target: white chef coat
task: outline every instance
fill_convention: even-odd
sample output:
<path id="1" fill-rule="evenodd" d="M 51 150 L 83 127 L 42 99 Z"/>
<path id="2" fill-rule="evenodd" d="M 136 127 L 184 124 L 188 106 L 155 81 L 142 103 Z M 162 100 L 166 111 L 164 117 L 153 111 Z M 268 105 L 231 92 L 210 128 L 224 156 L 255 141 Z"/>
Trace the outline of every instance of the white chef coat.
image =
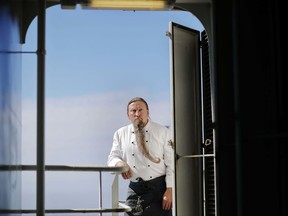
<path id="1" fill-rule="evenodd" d="M 166 127 L 157 123 L 149 121 L 144 128 L 145 132 L 145 139 L 147 148 L 150 154 L 154 158 L 158 158 L 161 160 L 160 163 L 155 163 L 151 161 L 147 158 L 143 156 L 138 147 L 134 130 L 133 124 L 128 125 L 123 127 L 119 129 L 114 133 L 113 140 L 113 144 L 107 162 L 108 166 L 115 166 L 118 161 L 123 161 L 128 163 L 132 171 L 132 176 L 131 181 L 137 181 L 136 178 L 140 177 L 144 180 L 151 180 L 157 177 L 161 176 L 166 175 L 166 183 L 167 187 L 172 187 L 173 185 L 174 165 L 173 167 L 174 161 L 173 163 L 174 154 L 171 141 L 171 135 L 170 130 Z"/>

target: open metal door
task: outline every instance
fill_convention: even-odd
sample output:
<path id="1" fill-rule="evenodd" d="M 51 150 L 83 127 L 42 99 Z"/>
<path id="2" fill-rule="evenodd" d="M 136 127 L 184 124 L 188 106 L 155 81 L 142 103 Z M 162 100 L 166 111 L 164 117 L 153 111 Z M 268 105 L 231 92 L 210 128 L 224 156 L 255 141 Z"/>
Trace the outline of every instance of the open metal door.
<path id="1" fill-rule="evenodd" d="M 201 92 L 200 47 L 200 32 L 172 22 L 170 22 L 169 30 L 170 34 L 171 80 L 172 125 L 173 137 L 175 145 L 175 171 L 174 214 L 177 216 L 203 216 L 203 172 L 202 133 Z"/>

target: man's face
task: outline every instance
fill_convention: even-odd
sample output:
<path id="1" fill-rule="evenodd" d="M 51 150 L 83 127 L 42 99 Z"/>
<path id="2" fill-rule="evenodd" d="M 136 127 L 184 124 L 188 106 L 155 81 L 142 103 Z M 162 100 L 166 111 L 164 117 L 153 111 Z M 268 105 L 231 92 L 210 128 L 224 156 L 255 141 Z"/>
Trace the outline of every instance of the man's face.
<path id="1" fill-rule="evenodd" d="M 149 111 L 146 106 L 144 102 L 140 101 L 136 101 L 136 102 L 131 103 L 128 108 L 128 114 L 127 112 L 128 117 L 132 123 L 137 125 L 140 123 L 144 124 L 145 126 L 148 121 Z"/>

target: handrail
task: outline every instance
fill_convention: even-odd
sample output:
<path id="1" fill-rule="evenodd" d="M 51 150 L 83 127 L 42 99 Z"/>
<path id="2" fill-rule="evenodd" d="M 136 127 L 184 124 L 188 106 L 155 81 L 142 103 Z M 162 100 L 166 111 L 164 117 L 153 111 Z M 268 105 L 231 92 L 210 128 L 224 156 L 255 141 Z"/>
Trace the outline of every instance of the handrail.
<path id="1" fill-rule="evenodd" d="M 131 211 L 131 208 L 127 206 L 128 207 L 118 208 L 109 208 L 83 209 L 47 209 L 46 208 L 45 213 L 49 214 L 66 213 L 114 213 L 127 212 Z M 37 210 L 35 209 L 17 210 L 4 209 L 0 209 L 0 214 L 36 214 L 37 212 Z M 119 202 L 119 206 L 120 206 L 124 205 L 122 203 L 120 204 Z"/>
<path id="2" fill-rule="evenodd" d="M 215 154 L 204 154 L 200 155 L 182 155 L 184 156 L 177 155 L 177 159 L 186 158 L 186 159 L 189 158 L 198 158 L 211 157 L 215 157 Z"/>
<path id="3" fill-rule="evenodd" d="M 115 179 L 118 179 L 118 172 L 119 173 L 128 171 L 129 167 L 116 167 L 94 166 L 80 166 L 58 165 L 45 165 L 45 171 L 72 171 L 99 172 L 100 184 L 99 191 L 100 189 L 100 198 L 99 200 L 100 204 L 100 208 L 86 209 L 45 209 L 45 213 L 49 214 L 62 213 L 100 213 L 102 216 L 102 213 L 111 213 L 128 212 L 132 209 L 128 206 L 119 202 L 117 208 L 114 203 L 112 208 L 102 208 L 102 177 L 101 172 L 110 172 L 116 174 Z M 35 165 L 0 165 L 0 171 L 37 171 L 37 166 Z M 0 214 L 30 214 L 37 213 L 37 209 L 0 209 Z M 112 198 L 113 196 L 116 194 L 112 194 Z M 118 185 L 116 187 L 118 190 Z M 116 182 L 118 184 L 118 180 Z"/>
<path id="4" fill-rule="evenodd" d="M 111 172 L 119 173 L 123 172 L 128 171 L 128 167 L 115 167 L 95 166 L 83 166 L 55 165 L 46 165 L 45 167 L 45 171 L 88 171 Z M 0 165 L 0 171 L 36 171 L 37 166 L 35 165 Z"/>

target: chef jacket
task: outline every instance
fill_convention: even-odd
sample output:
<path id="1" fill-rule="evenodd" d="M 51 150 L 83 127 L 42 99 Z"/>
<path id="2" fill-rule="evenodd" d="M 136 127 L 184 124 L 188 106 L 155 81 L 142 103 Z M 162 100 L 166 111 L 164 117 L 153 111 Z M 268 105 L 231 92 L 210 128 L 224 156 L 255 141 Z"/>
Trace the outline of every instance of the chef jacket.
<path id="1" fill-rule="evenodd" d="M 138 177 L 140 177 L 144 180 L 151 180 L 157 177 L 161 176 L 166 175 L 166 183 L 167 187 L 173 187 L 174 163 L 174 154 L 173 150 L 170 130 L 166 127 L 155 122 L 149 121 L 144 128 L 145 132 L 145 138 L 146 146 L 150 154 L 154 159 L 159 158 L 161 162 L 157 163 L 153 162 L 144 156 L 140 151 L 137 144 L 136 139 L 135 130 L 133 124 L 128 125 L 123 127 L 119 129 L 114 133 L 113 140 L 113 144 L 107 162 L 108 166 L 115 166 L 117 162 L 122 161 L 127 162 L 130 167 L 132 171 L 132 176 L 131 181 L 135 182 Z"/>

